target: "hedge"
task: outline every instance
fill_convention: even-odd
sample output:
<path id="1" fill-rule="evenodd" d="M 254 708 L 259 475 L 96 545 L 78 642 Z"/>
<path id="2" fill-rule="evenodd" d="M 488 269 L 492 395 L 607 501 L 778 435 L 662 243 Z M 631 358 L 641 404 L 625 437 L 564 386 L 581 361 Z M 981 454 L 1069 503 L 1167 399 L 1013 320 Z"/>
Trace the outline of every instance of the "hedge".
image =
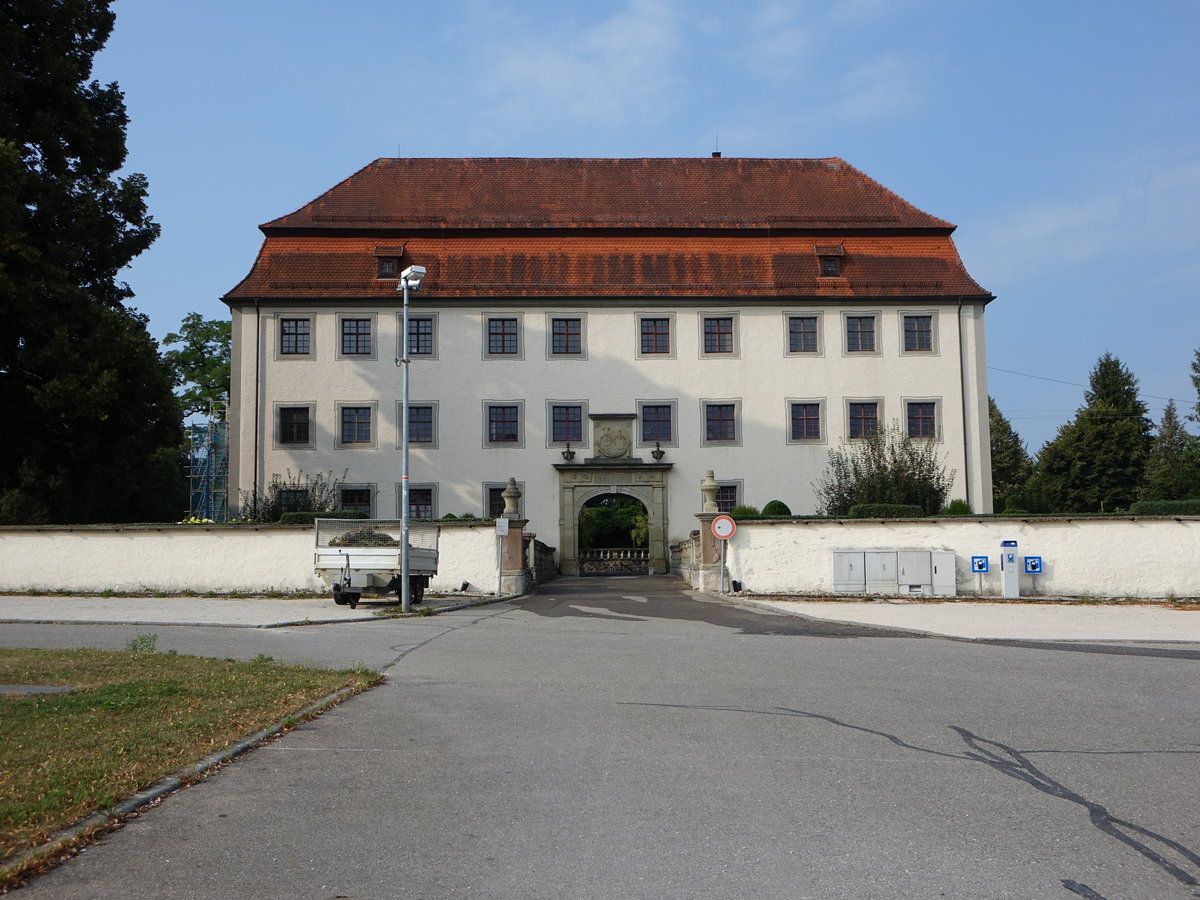
<path id="1" fill-rule="evenodd" d="M 290 525 L 313 525 L 316 518 L 347 519 L 365 519 L 370 518 L 365 513 L 346 510 L 337 510 L 324 512 L 308 511 L 295 511 L 284 513 L 279 520 L 279 524 Z"/>
<path id="2" fill-rule="evenodd" d="M 920 505 L 908 504 L 873 503 L 875 504 L 861 504 L 850 506 L 848 513 L 848 518 L 917 518 L 926 516 L 924 509 Z"/>
<path id="3" fill-rule="evenodd" d="M 1153 500 L 1137 501 L 1131 504 L 1129 512 L 1134 515 L 1200 515 L 1200 498 L 1180 500 Z"/>

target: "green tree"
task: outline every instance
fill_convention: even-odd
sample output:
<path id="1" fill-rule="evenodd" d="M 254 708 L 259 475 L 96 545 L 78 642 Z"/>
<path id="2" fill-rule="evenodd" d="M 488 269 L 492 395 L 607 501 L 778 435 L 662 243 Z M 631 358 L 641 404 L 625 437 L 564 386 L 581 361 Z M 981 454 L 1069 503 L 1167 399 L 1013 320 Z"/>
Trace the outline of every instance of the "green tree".
<path id="1" fill-rule="evenodd" d="M 227 402 L 230 382 L 230 348 L 231 322 L 220 320 L 204 320 L 199 313 L 189 313 L 183 320 L 179 333 L 169 333 L 163 342 L 167 347 L 182 343 L 182 348 L 167 350 L 163 355 L 177 382 L 183 389 L 179 394 L 183 416 L 209 412 L 210 404 Z M 218 418 L 224 419 L 224 406 L 218 406 Z"/>
<path id="2" fill-rule="evenodd" d="M 1176 500 L 1200 497 L 1200 439 L 1186 432 L 1177 414 L 1174 400 L 1169 400 L 1150 449 L 1145 468 L 1145 482 L 1139 494 L 1139 499 L 1152 500 Z"/>
<path id="3" fill-rule="evenodd" d="M 1193 422 L 1200 422 L 1200 348 L 1193 352 L 1195 353 L 1191 365 L 1191 380 L 1197 395 L 1197 399 L 1193 407 L 1193 411 L 1187 418 Z"/>
<path id="4" fill-rule="evenodd" d="M 820 512 L 828 515 L 845 516 L 854 505 L 879 503 L 919 505 L 929 515 L 937 514 L 944 506 L 953 478 L 953 472 L 948 473 L 937 457 L 936 445 L 931 441 L 914 441 L 896 423 L 869 436 L 830 450 L 828 465 L 820 480 L 814 484 Z"/>
<path id="5" fill-rule="evenodd" d="M 146 318 L 123 306 L 133 293 L 117 277 L 121 269 L 153 242 L 159 230 L 146 211 L 146 181 L 140 174 L 116 177 L 125 160 L 126 113 L 119 87 L 91 81 L 92 61 L 112 30 L 113 15 L 106 0 L 0 0 L 0 225 L 0 420 L 19 425 L 19 435 L 0 444 L 0 523 L 79 522 L 177 518 L 187 502 L 179 464 L 182 448 L 179 409 L 172 392 L 172 379 L 146 329 Z"/>
<path id="6" fill-rule="evenodd" d="M 1028 494 L 1038 498 L 1037 507 L 1048 512 L 1112 512 L 1126 507 L 1136 499 L 1144 479 L 1146 463 L 1150 448 L 1152 424 L 1139 397 L 1137 378 L 1114 356 L 1107 351 L 1098 361 L 1090 376 L 1089 388 L 1085 393 L 1085 405 L 1078 410 L 1073 420 L 1060 428 L 1054 439 L 1044 446 L 1038 456 Z"/>
<path id="7" fill-rule="evenodd" d="M 1022 490 L 1032 473 L 1032 463 L 1025 445 L 993 399 L 988 396 L 992 475 L 993 509 L 998 512 L 1004 509 L 1008 498 L 1012 497 Z"/>

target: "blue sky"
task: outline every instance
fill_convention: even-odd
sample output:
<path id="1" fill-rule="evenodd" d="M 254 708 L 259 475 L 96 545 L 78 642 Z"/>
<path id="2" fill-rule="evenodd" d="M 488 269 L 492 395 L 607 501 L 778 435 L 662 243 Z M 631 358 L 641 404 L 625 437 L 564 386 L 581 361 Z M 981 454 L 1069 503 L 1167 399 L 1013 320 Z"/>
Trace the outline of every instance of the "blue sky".
<path id="1" fill-rule="evenodd" d="M 228 317 L 219 297 L 246 275 L 261 242 L 257 225 L 297 208 L 375 158 L 386 156 L 653 156 L 842 157 L 916 206 L 959 225 L 955 239 L 969 271 L 997 297 L 987 311 L 989 390 L 1033 452 L 1073 415 L 1096 359 L 1110 350 L 1135 373 L 1155 420 L 1170 396 L 1184 409 L 1196 402 L 1188 368 L 1200 341 L 1200 68 L 1197 62 L 1200 4 L 1192 0 L 1037 0 L 741 0 L 625 0 L 592 3 L 444 0 L 438 4 L 379 0 L 210 0 L 203 4 L 116 0 L 116 31 L 96 63 L 95 78 L 121 84 L 130 116 L 128 168 L 149 176 L 151 208 L 164 233 L 124 274 L 160 340 L 191 310 L 210 318 Z"/>

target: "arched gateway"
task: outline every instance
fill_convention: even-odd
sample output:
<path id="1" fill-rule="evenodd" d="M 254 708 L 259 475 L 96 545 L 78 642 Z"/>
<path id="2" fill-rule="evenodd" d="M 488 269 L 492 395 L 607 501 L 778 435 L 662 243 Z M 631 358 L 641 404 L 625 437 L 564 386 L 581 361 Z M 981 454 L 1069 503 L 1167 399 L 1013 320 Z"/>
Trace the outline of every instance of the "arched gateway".
<path id="1" fill-rule="evenodd" d="M 579 462 L 572 461 L 554 466 L 559 474 L 560 567 L 563 575 L 583 575 L 580 557 L 579 522 L 582 509 L 591 501 L 608 494 L 625 495 L 640 501 L 648 513 L 649 536 L 645 571 L 649 574 L 663 574 L 669 571 L 667 542 L 668 476 L 673 464 L 655 461 L 647 462 L 632 455 L 632 427 L 636 417 L 632 414 L 594 414 L 589 417 L 592 421 L 593 446 L 597 455 Z"/>

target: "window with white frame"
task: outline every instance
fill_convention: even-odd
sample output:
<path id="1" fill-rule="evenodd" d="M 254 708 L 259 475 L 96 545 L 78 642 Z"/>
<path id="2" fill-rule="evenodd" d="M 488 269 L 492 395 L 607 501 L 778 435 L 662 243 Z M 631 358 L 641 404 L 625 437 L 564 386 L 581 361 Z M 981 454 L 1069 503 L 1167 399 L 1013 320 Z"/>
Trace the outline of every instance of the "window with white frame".
<path id="1" fill-rule="evenodd" d="M 903 330 L 903 353 L 929 353 L 935 351 L 934 319 L 932 314 L 906 314 L 902 316 Z"/>
<path id="2" fill-rule="evenodd" d="M 740 401 L 732 399 L 728 400 L 702 400 L 701 404 L 704 424 L 703 446 L 735 446 L 740 444 L 740 428 L 739 423 Z"/>
<path id="3" fill-rule="evenodd" d="M 287 357 L 311 356 L 312 319 L 310 317 L 286 316 L 279 319 L 279 355 Z"/>
<path id="4" fill-rule="evenodd" d="M 557 358 L 586 358 L 585 336 L 585 323 L 582 316 L 570 316 L 550 315 L 548 331 L 549 343 L 549 356 Z"/>
<path id="5" fill-rule="evenodd" d="M 861 439 L 874 435 L 878 429 L 879 417 L 879 403 L 875 401 L 848 401 L 847 406 L 848 436 L 852 439 Z"/>
<path id="6" fill-rule="evenodd" d="M 586 405 L 582 402 L 549 401 L 547 405 L 548 409 L 548 422 L 549 442 L 551 446 L 569 443 L 580 445 L 584 440 L 584 420 L 586 416 Z"/>
<path id="7" fill-rule="evenodd" d="M 736 313 L 715 312 L 700 314 L 700 357 L 705 358 L 734 358 L 739 355 L 738 324 L 738 317 Z"/>
<path id="8" fill-rule="evenodd" d="M 794 443 L 818 442 L 824 439 L 822 423 L 823 403 L 818 400 L 794 400 L 789 402 L 789 442 Z"/>
<path id="9" fill-rule="evenodd" d="M 638 402 L 639 429 L 640 443 L 645 446 L 664 444 L 677 447 L 676 421 L 677 417 L 677 402 L 673 400 L 644 400 Z"/>
<path id="10" fill-rule="evenodd" d="M 906 402 L 906 417 L 907 433 L 909 437 L 920 439 L 936 439 L 938 435 L 938 403 L 933 400 L 915 400 Z"/>
<path id="11" fill-rule="evenodd" d="M 876 323 L 877 319 L 875 315 L 847 315 L 845 319 L 846 337 L 846 351 L 852 353 L 875 353 L 877 348 L 876 335 Z"/>
<path id="12" fill-rule="evenodd" d="M 504 359 L 520 359 L 523 355 L 523 350 L 521 320 L 520 316 L 488 315 L 485 319 L 485 358 Z"/>
<path id="13" fill-rule="evenodd" d="M 486 401 L 484 405 L 484 446 L 491 448 L 518 448 L 523 446 L 523 403 L 519 401 Z"/>
<path id="14" fill-rule="evenodd" d="M 674 321 L 673 314 L 640 314 L 638 318 L 638 358 L 672 357 L 675 352 L 675 344 L 673 339 Z"/>
<path id="15" fill-rule="evenodd" d="M 820 318 L 816 315 L 787 315 L 788 336 L 788 354 L 818 354 L 820 350 L 819 332 Z"/>

